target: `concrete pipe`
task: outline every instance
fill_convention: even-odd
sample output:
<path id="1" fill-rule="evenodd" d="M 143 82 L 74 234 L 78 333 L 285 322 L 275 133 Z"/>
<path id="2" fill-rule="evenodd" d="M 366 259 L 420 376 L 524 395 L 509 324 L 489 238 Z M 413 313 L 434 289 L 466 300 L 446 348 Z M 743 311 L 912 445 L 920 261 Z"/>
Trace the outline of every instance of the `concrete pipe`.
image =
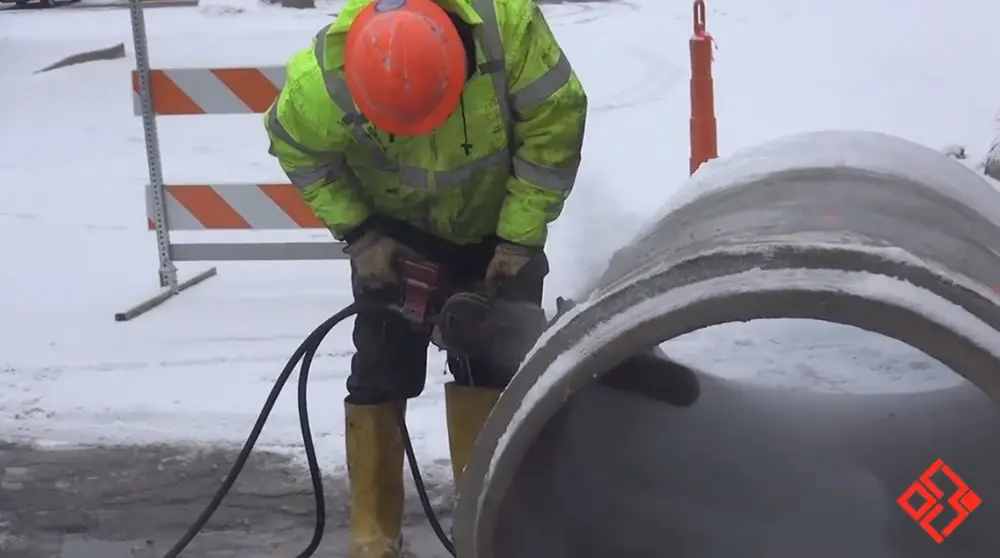
<path id="1" fill-rule="evenodd" d="M 489 419 L 462 481 L 453 531 L 459 558 L 845 558 L 1000 557 L 1000 296 L 1000 194 L 971 170 L 935 151 L 883 134 L 823 131 L 782 140 L 707 164 L 677 195 L 667 211 L 616 256 L 592 292 L 541 338 Z M 677 408 L 606 387 L 594 381 L 631 355 L 680 335 L 717 324 L 768 318 L 805 318 L 845 324 L 897 339 L 928 354 L 968 380 L 957 387 L 882 395 L 831 394 L 756 386 L 703 375 L 700 399 L 690 408 Z M 898 505 L 897 499 L 939 457 L 983 500 L 949 498 L 959 490 L 940 472 L 932 477 L 941 490 L 941 512 L 929 525 L 942 532 L 968 507 L 975 510 L 939 544 Z"/>

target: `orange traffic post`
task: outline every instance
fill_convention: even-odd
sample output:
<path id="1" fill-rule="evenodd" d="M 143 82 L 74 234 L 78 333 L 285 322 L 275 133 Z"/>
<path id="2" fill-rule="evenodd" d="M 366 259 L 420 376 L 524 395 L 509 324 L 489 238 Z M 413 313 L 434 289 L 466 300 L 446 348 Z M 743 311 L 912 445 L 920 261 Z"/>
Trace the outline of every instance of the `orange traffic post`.
<path id="1" fill-rule="evenodd" d="M 706 9 L 704 0 L 694 0 L 694 33 L 690 40 L 691 72 L 690 91 L 691 105 L 690 128 L 690 173 L 692 174 L 705 162 L 718 156 L 717 127 L 715 114 L 714 89 L 712 70 L 714 40 L 706 29 Z"/>

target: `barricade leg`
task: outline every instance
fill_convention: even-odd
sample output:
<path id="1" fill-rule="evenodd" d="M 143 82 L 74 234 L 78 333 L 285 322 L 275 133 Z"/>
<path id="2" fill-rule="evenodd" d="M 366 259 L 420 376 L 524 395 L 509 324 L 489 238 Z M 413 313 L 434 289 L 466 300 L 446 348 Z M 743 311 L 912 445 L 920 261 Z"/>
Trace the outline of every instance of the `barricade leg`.
<path id="1" fill-rule="evenodd" d="M 171 298 L 192 287 L 201 283 L 211 277 L 217 275 L 217 268 L 213 266 L 185 280 L 178 282 L 175 288 L 167 287 L 162 287 L 158 293 L 121 312 L 115 313 L 115 322 L 121 322 L 128 321 L 145 313 L 161 305 Z"/>

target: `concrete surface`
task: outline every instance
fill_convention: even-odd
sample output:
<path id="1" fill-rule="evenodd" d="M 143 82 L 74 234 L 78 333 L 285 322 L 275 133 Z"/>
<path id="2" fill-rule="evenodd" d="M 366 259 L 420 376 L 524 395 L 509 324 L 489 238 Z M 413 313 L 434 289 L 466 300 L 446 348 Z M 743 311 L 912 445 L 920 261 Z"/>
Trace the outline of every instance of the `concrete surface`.
<path id="1" fill-rule="evenodd" d="M 466 471 L 455 515 L 455 545 L 461 558 L 846 558 L 1000 558 L 1000 507 L 988 504 L 1000 500 L 1000 288 L 1000 201 L 1000 193 L 974 172 L 941 153 L 898 138 L 870 132 L 830 131 L 789 136 L 712 162 L 681 188 L 653 222 L 613 256 L 598 285 L 539 339 L 488 418 Z M 800 327 L 793 322 L 768 337 L 782 364 L 785 385 L 758 385 L 702 374 L 699 400 L 683 409 L 603 388 L 596 381 L 625 356 L 704 327 L 769 318 L 803 318 L 847 325 L 908 344 L 969 381 L 947 387 L 921 386 L 922 369 L 907 360 L 884 359 L 880 365 L 839 355 L 845 381 L 838 391 L 808 388 L 822 377 L 777 343 Z M 950 536 L 939 545 L 895 501 L 938 459 L 953 469 L 964 482 L 942 475 L 926 508 L 913 515 Z M 883 374 L 896 378 L 899 388 L 877 393 L 851 389 L 852 379 Z M 965 508 L 966 483 L 978 496 Z M 844 340 L 831 337 L 817 343 L 843 347 Z"/>
<path id="2" fill-rule="evenodd" d="M 0 555 L 4 558 L 161 558 L 201 512 L 227 473 L 238 451 L 158 446 L 47 450 L 0 442 Z M 181 555 L 203 558 L 229 557 L 252 558 L 295 557 L 309 542 L 314 522 L 312 499 L 307 470 L 283 456 L 255 451 L 231 493 L 201 535 Z M 344 479 L 326 479 L 327 531 L 316 558 L 346 557 L 348 496 Z M 447 555 L 432 533 L 414 496 L 407 504 L 404 533 L 409 558 L 443 558 Z M 432 501 L 437 502 L 446 530 L 450 524 L 451 486 L 435 486 L 429 488 Z"/>

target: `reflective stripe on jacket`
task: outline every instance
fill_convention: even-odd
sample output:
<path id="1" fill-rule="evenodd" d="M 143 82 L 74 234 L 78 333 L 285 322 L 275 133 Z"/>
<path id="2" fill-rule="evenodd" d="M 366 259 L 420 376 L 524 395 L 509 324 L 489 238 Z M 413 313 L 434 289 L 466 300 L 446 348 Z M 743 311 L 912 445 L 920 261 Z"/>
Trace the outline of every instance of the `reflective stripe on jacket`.
<path id="1" fill-rule="evenodd" d="M 548 223 L 557 218 L 575 181 L 583 139 L 587 102 L 583 89 L 534 0 L 436 0 L 475 28 L 478 70 L 465 86 L 463 101 L 442 127 L 427 135 L 395 138 L 373 127 L 357 110 L 349 96 L 343 76 L 343 45 L 347 29 L 360 10 L 372 0 L 349 0 L 335 21 L 318 33 L 313 47 L 295 54 L 288 64 L 285 87 L 265 117 L 272 153 L 318 217 L 341 239 L 373 213 L 400 219 L 455 243 L 468 245 L 492 234 L 516 243 L 539 246 L 545 243 Z"/>

